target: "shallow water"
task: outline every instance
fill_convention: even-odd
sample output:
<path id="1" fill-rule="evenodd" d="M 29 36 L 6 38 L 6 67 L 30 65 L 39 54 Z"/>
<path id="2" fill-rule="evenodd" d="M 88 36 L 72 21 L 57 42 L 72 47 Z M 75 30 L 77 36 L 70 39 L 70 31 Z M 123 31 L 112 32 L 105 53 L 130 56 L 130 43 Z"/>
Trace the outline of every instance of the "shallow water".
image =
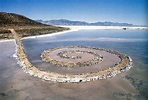
<path id="1" fill-rule="evenodd" d="M 146 30 L 79 30 L 81 31 L 76 31 L 58 35 L 53 36 L 30 39 L 27 39 L 23 40 L 23 43 L 25 47 L 26 51 L 27 55 L 28 54 L 31 61 L 38 60 L 40 59 L 40 55 L 43 50 L 56 47 L 63 46 L 76 46 L 74 45 L 87 46 L 101 48 L 112 49 L 128 55 L 131 56 L 132 56 L 133 59 L 138 59 L 142 61 L 143 63 L 147 64 L 148 54 L 148 37 L 147 39 L 148 34 Z"/>
<path id="2" fill-rule="evenodd" d="M 0 60 L 0 100 L 31 100 L 45 99 L 50 100 L 98 100 L 98 98 L 102 100 L 148 100 L 148 81 L 147 77 L 148 67 L 148 45 L 147 47 L 148 41 L 147 35 L 148 33 L 144 30 L 81 30 L 79 31 L 71 32 L 52 36 L 36 38 L 32 39 L 24 39 L 23 42 L 26 52 L 32 64 L 40 68 L 49 65 L 41 60 L 40 55 L 43 51 L 43 50 L 56 47 L 63 46 L 76 46 L 74 45 L 88 46 L 100 48 L 112 49 L 125 54 L 129 55 L 133 60 L 133 67 L 128 72 L 122 73 L 112 78 L 106 80 L 102 80 L 94 81 L 83 83 L 59 83 L 47 82 L 42 80 L 38 78 L 33 77 L 23 72 L 23 70 L 17 65 L 17 61 L 12 56 L 15 51 L 15 46 L 14 42 L 0 43 L 0 53 L 1 51 Z"/>
<path id="3" fill-rule="evenodd" d="M 148 87 L 148 81 L 146 77 L 148 69 L 148 37 L 147 39 L 148 34 L 146 30 L 78 30 L 80 31 L 76 31 L 58 35 L 48 37 L 44 37 L 31 39 L 27 39 L 23 40 L 23 43 L 27 54 L 32 63 L 37 66 L 49 66 L 48 64 L 41 61 L 40 55 L 43 50 L 56 47 L 63 46 L 73 46 L 77 45 L 82 46 L 86 46 L 95 47 L 99 48 L 112 49 L 130 56 L 133 60 L 134 64 L 133 63 L 134 66 L 128 74 L 126 78 L 128 78 L 139 92 L 141 93 L 141 95 L 147 98 L 148 98 L 148 91 L 147 93 Z M 142 84 L 138 83 L 141 82 L 142 82 Z"/>

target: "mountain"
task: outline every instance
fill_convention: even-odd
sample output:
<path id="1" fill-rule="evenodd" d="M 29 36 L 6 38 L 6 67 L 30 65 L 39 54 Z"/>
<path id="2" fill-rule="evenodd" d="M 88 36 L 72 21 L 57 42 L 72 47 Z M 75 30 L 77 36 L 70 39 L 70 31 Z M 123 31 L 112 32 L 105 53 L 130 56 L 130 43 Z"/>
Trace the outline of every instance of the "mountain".
<path id="1" fill-rule="evenodd" d="M 37 26 L 38 25 L 42 26 L 44 25 L 40 23 L 30 19 L 24 16 L 12 13 L 0 12 L 0 26 L 23 26 L 28 25 Z"/>
<path id="2" fill-rule="evenodd" d="M 90 23 L 90 25 L 99 26 L 135 26 L 133 24 L 125 23 L 112 22 L 97 22 L 93 23 Z"/>
<path id="3" fill-rule="evenodd" d="M 10 30 L 7 29 L 12 29 L 12 28 L 18 33 L 20 37 L 24 37 L 33 36 L 47 34 L 58 32 L 66 30 L 69 30 L 69 28 L 54 26 L 50 25 L 46 25 L 39 22 L 37 22 L 22 15 L 12 13 L 0 12 L 0 39 L 13 39 L 13 35 L 11 34 Z"/>
<path id="4" fill-rule="evenodd" d="M 35 21 L 39 22 L 49 25 L 89 25 L 89 23 L 82 21 L 72 21 L 64 19 L 59 19 L 61 20 L 48 20 L 50 21 L 37 20 Z"/>
<path id="5" fill-rule="evenodd" d="M 64 25 L 79 26 L 135 26 L 135 25 L 127 23 L 123 23 L 113 22 L 100 22 L 90 23 L 83 21 L 72 21 L 64 19 L 60 19 L 58 20 L 49 20 L 45 21 L 41 20 L 35 20 L 38 22 L 49 25 Z"/>

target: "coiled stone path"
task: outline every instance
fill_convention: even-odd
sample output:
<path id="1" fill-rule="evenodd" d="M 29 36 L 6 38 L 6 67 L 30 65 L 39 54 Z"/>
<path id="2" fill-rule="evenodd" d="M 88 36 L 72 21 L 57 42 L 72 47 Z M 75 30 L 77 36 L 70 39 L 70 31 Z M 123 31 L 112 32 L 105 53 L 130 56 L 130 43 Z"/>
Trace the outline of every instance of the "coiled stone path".
<path id="1" fill-rule="evenodd" d="M 32 76 L 40 78 L 47 81 L 60 82 L 84 82 L 98 80 L 102 79 L 106 79 L 114 76 L 122 72 L 129 70 L 132 66 L 132 59 L 129 57 L 125 55 L 112 50 L 108 50 L 95 48 L 85 47 L 80 46 L 70 47 L 64 47 L 68 49 L 68 50 L 71 48 L 75 50 L 72 50 L 68 51 L 66 56 L 62 55 L 65 57 L 72 58 L 72 60 L 79 60 L 84 57 L 83 53 L 89 55 L 90 58 L 94 60 L 96 56 L 97 58 L 98 56 L 100 64 L 104 62 L 105 63 L 109 63 L 104 60 L 108 57 L 105 58 L 106 53 L 109 54 L 113 55 L 121 60 L 119 60 L 119 61 L 114 64 L 114 66 L 110 66 L 107 68 L 100 70 L 99 70 L 96 72 L 82 73 L 74 75 L 68 74 L 61 74 L 53 72 L 42 71 L 30 63 L 26 54 L 21 40 L 17 33 L 12 29 L 9 29 L 12 33 L 16 42 L 16 53 L 17 59 L 20 65 L 24 71 Z M 44 59 L 44 56 L 48 58 L 49 57 L 60 57 L 60 59 L 53 58 L 54 61 L 56 59 L 55 63 L 51 62 L 56 65 L 57 61 L 62 60 L 60 56 L 57 56 L 60 52 L 51 53 L 47 51 L 43 52 L 44 53 L 40 56 Z M 104 55 L 101 53 L 97 53 L 90 50 L 95 50 L 105 52 Z M 45 55 L 43 55 L 47 53 L 46 52 L 52 55 L 49 56 Z M 88 57 L 86 57 L 86 61 L 89 62 Z M 69 61 L 71 61 L 71 59 L 69 60 L 68 58 L 68 64 L 67 68 L 69 65 Z M 57 48 L 50 50 L 56 51 Z M 78 55 L 77 56 L 78 52 L 83 55 Z M 73 61 L 73 64 L 77 62 L 78 61 Z M 75 49 L 80 49 L 78 50 L 74 51 L 76 50 Z M 71 56 L 74 54 L 74 57 Z M 52 61 L 51 59 L 48 61 Z M 45 61 L 48 60 L 47 58 Z M 84 61 L 85 62 L 83 58 L 82 60 Z M 84 65 L 81 66 L 85 67 Z M 70 53 L 69 55 L 68 53 L 68 52 Z M 70 55 L 71 53 L 73 54 L 71 55 Z M 76 53 L 76 57 L 75 55 Z M 78 67 L 80 67 L 79 65 Z M 85 50 L 82 50 L 83 49 Z M 90 57 L 91 56 L 93 57 Z M 73 59 L 74 58 L 76 59 Z"/>
<path id="2" fill-rule="evenodd" d="M 65 67 L 79 67 L 88 66 L 96 64 L 101 63 L 102 60 L 103 62 L 103 57 L 99 54 L 94 52 L 92 48 L 79 46 L 71 46 L 67 47 L 63 47 L 55 48 L 47 50 L 44 51 L 41 55 L 43 61 L 48 62 L 52 64 L 54 64 Z"/>

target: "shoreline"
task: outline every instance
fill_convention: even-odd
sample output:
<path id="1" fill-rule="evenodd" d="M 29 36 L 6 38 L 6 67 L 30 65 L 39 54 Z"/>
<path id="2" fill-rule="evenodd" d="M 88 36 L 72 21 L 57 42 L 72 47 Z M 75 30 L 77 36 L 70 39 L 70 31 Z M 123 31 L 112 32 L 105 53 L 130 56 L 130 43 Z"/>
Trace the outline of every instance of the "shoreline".
<path id="1" fill-rule="evenodd" d="M 1 41 L 0 39 L 0 43 L 4 42 L 8 42 L 13 41 L 15 42 L 15 39 L 2 39 Z"/>
<path id="2" fill-rule="evenodd" d="M 148 27 L 143 27 L 129 26 L 59 26 L 62 27 L 67 27 L 71 29 L 80 30 L 85 29 L 89 30 L 93 29 L 106 30 L 106 29 L 109 30 L 107 29 L 112 30 L 112 29 L 115 30 L 120 30 L 120 29 L 124 30 L 128 29 L 139 30 L 148 30 Z"/>
<path id="3" fill-rule="evenodd" d="M 34 36 L 32 36 L 21 38 L 21 40 L 25 39 L 38 38 L 42 37 L 51 36 L 62 34 L 75 31 L 79 31 L 76 29 L 71 29 L 69 30 L 64 31 L 60 32 L 57 32 L 46 34 Z"/>
<path id="4" fill-rule="evenodd" d="M 61 27 L 70 28 L 70 30 L 62 31 L 63 32 L 58 32 L 47 34 L 40 35 L 34 36 L 32 36 L 21 38 L 21 40 L 25 39 L 38 38 L 42 37 L 51 36 L 62 34 L 66 33 L 71 32 L 82 30 L 91 30 L 95 29 L 104 30 L 125 30 L 123 28 L 135 30 L 146 30 L 144 29 L 148 30 L 148 27 L 136 27 L 122 26 L 59 26 Z"/>
<path id="5" fill-rule="evenodd" d="M 124 30 L 124 28 L 134 30 L 148 30 L 148 27 L 136 27 L 122 26 L 59 26 L 62 27 L 70 28 L 70 30 L 63 31 L 59 32 L 56 32 L 47 34 L 32 36 L 20 38 L 22 39 L 20 40 L 27 39 L 40 38 L 41 37 L 52 36 L 66 33 L 75 31 L 84 30 L 91 30 L 95 29 L 102 30 Z M 15 39 L 0 39 L 0 42 L 15 41 Z"/>
<path id="6" fill-rule="evenodd" d="M 25 37 L 21 38 L 21 40 L 26 39 L 40 38 L 41 37 L 52 36 L 66 33 L 75 31 L 79 31 L 76 29 L 71 29 L 70 27 L 70 30 L 66 30 L 58 32 L 55 32 L 47 34 L 40 35 L 32 36 Z M 0 42 L 15 41 L 15 39 L 0 39 Z M 67 26 L 66 28 L 68 28 Z"/>

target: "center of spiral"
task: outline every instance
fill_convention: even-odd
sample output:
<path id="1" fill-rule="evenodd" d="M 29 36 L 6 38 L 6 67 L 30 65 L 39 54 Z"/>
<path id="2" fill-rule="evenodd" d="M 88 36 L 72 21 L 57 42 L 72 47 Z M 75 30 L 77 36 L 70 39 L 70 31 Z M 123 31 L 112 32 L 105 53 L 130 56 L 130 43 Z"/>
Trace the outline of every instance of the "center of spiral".
<path id="1" fill-rule="evenodd" d="M 84 52 L 78 50 L 76 51 L 64 51 L 57 54 L 59 56 L 62 58 L 71 59 L 81 59 L 82 57 L 83 56 L 75 55 L 75 54 L 79 53 L 77 54 L 82 53 Z"/>
<path id="2" fill-rule="evenodd" d="M 92 52 L 90 48 L 74 47 L 67 47 L 63 48 L 64 47 L 60 48 L 57 48 L 46 50 L 41 54 L 41 56 L 43 60 L 43 61 L 56 65 L 66 67 L 77 67 L 88 66 L 100 63 L 102 60 L 103 62 L 103 57 L 97 53 L 93 52 Z"/>

